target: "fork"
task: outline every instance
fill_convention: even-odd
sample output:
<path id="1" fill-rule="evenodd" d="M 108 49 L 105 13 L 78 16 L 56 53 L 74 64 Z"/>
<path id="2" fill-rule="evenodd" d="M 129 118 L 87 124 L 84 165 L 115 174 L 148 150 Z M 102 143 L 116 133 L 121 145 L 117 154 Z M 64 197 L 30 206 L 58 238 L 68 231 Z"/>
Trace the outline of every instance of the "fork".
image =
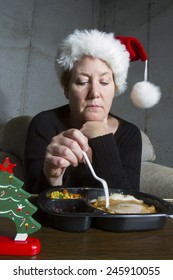
<path id="1" fill-rule="evenodd" d="M 97 176 L 93 168 L 87 155 L 86 152 L 83 151 L 83 154 L 87 164 L 94 178 L 101 182 L 103 186 L 105 194 L 106 204 L 106 208 L 110 207 L 109 206 L 109 194 L 107 182 L 103 179 Z"/>

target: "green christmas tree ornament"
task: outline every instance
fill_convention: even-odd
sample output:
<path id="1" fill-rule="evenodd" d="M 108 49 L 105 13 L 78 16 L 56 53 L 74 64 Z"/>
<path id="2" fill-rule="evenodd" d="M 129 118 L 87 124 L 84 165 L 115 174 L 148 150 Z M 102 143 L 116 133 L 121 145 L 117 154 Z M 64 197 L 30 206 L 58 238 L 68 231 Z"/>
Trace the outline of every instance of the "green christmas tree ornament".
<path id="1" fill-rule="evenodd" d="M 15 223 L 17 232 L 14 240 L 8 240 L 8 238 L 0 237 L 0 254 L 11 254 L 30 255 L 37 254 L 40 249 L 40 242 L 35 238 L 28 238 L 28 235 L 33 233 L 39 230 L 41 226 L 37 221 L 32 218 L 32 215 L 37 211 L 37 207 L 30 203 L 28 199 L 32 196 L 27 192 L 22 189 L 23 182 L 14 176 L 12 170 L 16 165 L 11 163 L 9 158 L 6 158 L 2 164 L 0 164 L 0 217 L 9 218 Z"/>

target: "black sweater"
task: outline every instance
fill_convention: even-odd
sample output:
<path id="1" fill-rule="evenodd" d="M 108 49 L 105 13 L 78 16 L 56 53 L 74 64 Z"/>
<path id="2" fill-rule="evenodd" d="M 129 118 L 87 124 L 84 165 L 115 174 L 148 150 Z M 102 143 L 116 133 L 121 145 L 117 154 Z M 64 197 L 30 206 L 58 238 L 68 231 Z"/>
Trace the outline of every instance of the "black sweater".
<path id="1" fill-rule="evenodd" d="M 94 138 L 89 140 L 89 144 L 92 149 L 92 164 L 97 175 L 103 178 L 107 181 L 109 188 L 113 188 L 131 190 L 139 190 L 142 143 L 140 130 L 135 125 L 117 117 L 120 123 L 119 127 L 115 134 L 110 134 Z M 68 105 L 58 108 L 42 112 L 33 118 L 30 125 L 26 142 L 25 155 L 25 182 L 26 190 L 32 193 L 40 193 L 43 189 L 50 187 L 44 175 L 42 170 L 46 148 L 50 142 L 52 137 L 69 128 L 68 122 L 70 114 L 70 110 Z M 76 167 L 68 166 L 63 178 L 63 185 L 67 187 L 101 187 L 100 183 L 94 179 L 87 166 L 83 162 Z"/>

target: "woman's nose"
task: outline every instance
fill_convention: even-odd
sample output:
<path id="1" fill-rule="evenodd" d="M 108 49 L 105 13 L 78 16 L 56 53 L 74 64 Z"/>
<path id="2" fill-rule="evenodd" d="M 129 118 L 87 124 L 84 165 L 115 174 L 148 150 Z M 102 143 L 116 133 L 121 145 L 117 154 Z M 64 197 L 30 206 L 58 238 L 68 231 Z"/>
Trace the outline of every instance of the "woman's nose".
<path id="1" fill-rule="evenodd" d="M 97 83 L 91 83 L 90 86 L 88 94 L 89 98 L 94 98 L 92 99 L 97 98 L 100 96 L 100 92 L 99 87 Z"/>

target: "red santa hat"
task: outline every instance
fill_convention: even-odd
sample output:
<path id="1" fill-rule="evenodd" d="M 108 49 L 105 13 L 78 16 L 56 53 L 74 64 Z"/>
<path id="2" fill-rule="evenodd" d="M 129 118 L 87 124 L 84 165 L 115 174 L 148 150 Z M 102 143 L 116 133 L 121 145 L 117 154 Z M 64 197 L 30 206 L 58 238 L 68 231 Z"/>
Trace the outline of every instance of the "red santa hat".
<path id="1" fill-rule="evenodd" d="M 161 92 L 159 87 L 153 84 L 148 81 L 148 57 L 143 46 L 142 45 L 136 38 L 133 37 L 117 36 L 114 37 L 118 39 L 122 42 L 121 43 L 125 45 L 130 55 L 130 61 L 132 62 L 140 59 L 141 60 L 146 63 L 145 64 L 144 77 L 144 81 L 139 82 L 134 85 L 131 92 L 131 97 L 132 101 L 137 107 L 144 108 L 148 108 L 152 107 L 158 103 L 161 97 Z"/>
<path id="2" fill-rule="evenodd" d="M 61 77 L 62 72 L 66 70 L 70 71 L 73 67 L 75 62 L 81 59 L 85 55 L 96 57 L 101 59 L 109 65 L 113 72 L 116 85 L 118 89 L 118 94 L 122 94 L 126 89 L 126 82 L 129 65 L 130 61 L 142 60 L 145 64 L 144 81 L 136 83 L 132 88 L 131 97 L 132 101 L 137 107 L 144 108 L 149 108 L 155 105 L 159 102 L 161 95 L 160 89 L 156 86 L 147 81 L 147 66 L 148 58 L 144 49 L 140 42 L 134 37 L 117 36 L 113 33 L 109 33 L 101 32 L 97 30 L 75 30 L 73 34 L 69 35 L 63 42 L 61 48 L 59 57 L 57 60 L 57 71 Z"/>

